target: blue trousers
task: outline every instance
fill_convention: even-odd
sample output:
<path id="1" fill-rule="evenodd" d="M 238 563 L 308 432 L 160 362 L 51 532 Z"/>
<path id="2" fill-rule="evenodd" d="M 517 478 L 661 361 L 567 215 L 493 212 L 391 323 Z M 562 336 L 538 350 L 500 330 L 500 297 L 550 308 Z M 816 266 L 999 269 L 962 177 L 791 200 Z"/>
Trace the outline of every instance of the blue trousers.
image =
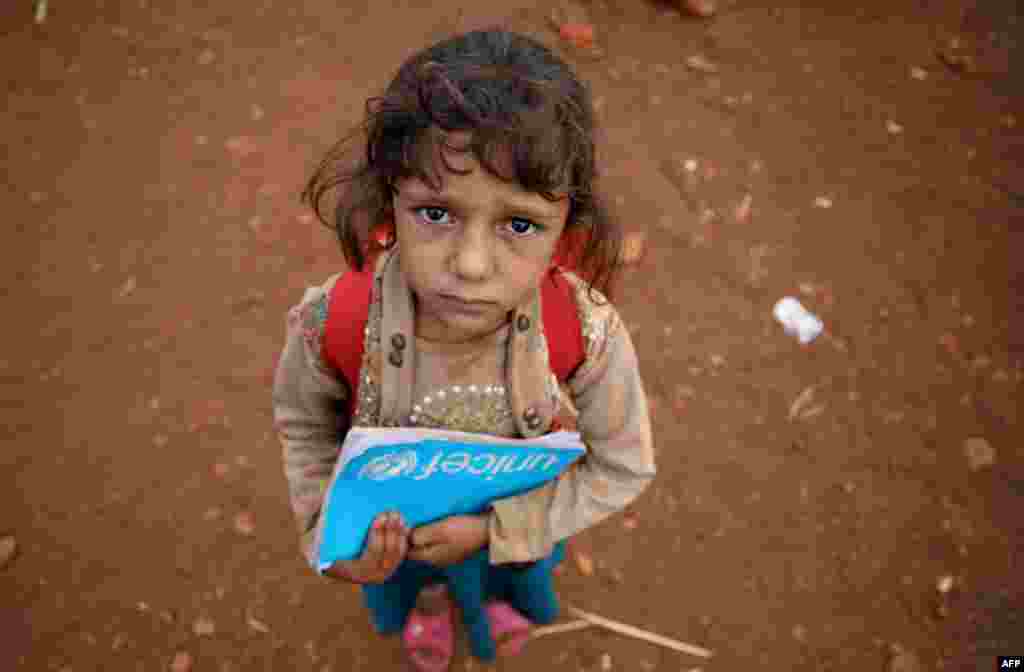
<path id="1" fill-rule="evenodd" d="M 365 601 L 375 628 L 382 634 L 392 634 L 402 629 L 421 589 L 433 583 L 446 583 L 450 594 L 460 609 L 472 652 L 479 659 L 490 661 L 496 658 L 496 648 L 483 607 L 489 599 L 505 600 L 536 624 L 549 624 L 559 616 L 559 605 L 553 586 L 552 569 L 563 560 L 566 541 L 557 543 L 551 555 L 535 562 L 510 565 L 490 565 L 489 550 L 486 546 L 462 563 L 443 568 L 407 559 L 385 583 L 362 585 Z"/>

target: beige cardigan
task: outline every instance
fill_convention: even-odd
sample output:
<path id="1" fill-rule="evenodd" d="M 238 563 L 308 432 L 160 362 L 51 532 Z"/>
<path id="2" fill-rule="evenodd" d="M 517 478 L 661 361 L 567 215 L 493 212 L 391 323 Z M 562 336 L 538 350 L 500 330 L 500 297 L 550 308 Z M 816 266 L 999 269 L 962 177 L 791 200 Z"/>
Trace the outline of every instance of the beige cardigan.
<path id="1" fill-rule="evenodd" d="M 540 325 L 540 292 L 511 316 L 507 339 L 489 339 L 481 348 L 502 347 L 501 357 L 492 357 L 494 376 L 503 378 L 504 385 L 486 386 L 492 413 L 497 399 L 514 422 L 506 422 L 504 431 L 496 424 L 488 433 L 532 437 L 548 432 L 554 419 L 571 412 L 589 452 L 555 481 L 528 493 L 494 502 L 489 525 L 491 563 L 526 562 L 547 556 L 557 542 L 601 521 L 632 502 L 654 478 L 655 466 L 648 408 L 631 339 L 613 306 L 573 274 L 564 275 L 572 284 L 585 342 L 586 358 L 562 391 L 549 367 L 546 341 Z M 319 287 L 309 288 L 299 304 L 289 311 L 285 345 L 276 370 L 273 392 L 275 426 L 282 443 L 291 504 L 302 537 L 304 553 L 310 563 L 312 532 L 339 450 L 339 412 L 344 413 L 350 388 L 321 356 L 322 336 L 336 275 Z M 413 391 L 443 387 L 447 380 L 415 380 L 416 344 L 412 294 L 405 282 L 396 251 L 377 260 L 363 356 L 353 426 L 417 426 L 419 405 Z M 487 431 L 478 412 L 476 426 L 445 426 L 462 431 Z M 473 417 L 477 409 L 469 407 L 450 417 Z M 472 406 L 480 395 L 456 402 Z M 432 371 L 443 372 L 446 367 L 434 365 Z"/>

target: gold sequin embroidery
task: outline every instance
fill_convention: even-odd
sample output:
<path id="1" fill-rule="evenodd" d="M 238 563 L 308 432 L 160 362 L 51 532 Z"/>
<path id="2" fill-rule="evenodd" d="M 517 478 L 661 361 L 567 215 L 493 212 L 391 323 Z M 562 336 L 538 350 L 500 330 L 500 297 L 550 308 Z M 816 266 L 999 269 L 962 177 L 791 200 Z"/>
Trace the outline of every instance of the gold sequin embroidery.
<path id="1" fill-rule="evenodd" d="M 504 385 L 454 385 L 437 390 L 421 399 L 413 408 L 409 418 L 409 425 L 511 437 L 518 434 Z"/>
<path id="2" fill-rule="evenodd" d="M 381 352 L 381 323 L 383 314 L 382 299 L 382 280 L 379 276 L 375 278 L 374 291 L 367 317 L 367 322 L 364 334 L 364 353 L 360 373 L 360 380 L 358 385 L 357 402 L 352 426 L 380 426 L 381 397 L 380 384 L 383 358 Z"/>

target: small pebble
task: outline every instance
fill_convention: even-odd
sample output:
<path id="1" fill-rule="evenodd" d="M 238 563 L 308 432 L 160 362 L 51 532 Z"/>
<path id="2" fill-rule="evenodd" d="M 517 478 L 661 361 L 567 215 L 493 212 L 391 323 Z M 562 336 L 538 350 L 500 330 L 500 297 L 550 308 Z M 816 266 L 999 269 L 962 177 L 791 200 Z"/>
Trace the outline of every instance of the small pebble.
<path id="1" fill-rule="evenodd" d="M 928 72 L 924 69 L 916 66 L 910 67 L 910 74 L 913 79 L 921 81 L 925 80 L 928 76 Z"/>
<path id="2" fill-rule="evenodd" d="M 251 536 L 255 531 L 255 524 L 253 515 L 249 512 L 241 512 L 236 515 L 234 521 L 234 527 L 237 532 L 246 536 Z"/>
<path id="3" fill-rule="evenodd" d="M 606 653 L 602 655 L 600 663 L 601 670 L 604 672 L 609 672 L 612 668 L 612 660 L 609 654 Z"/>
<path id="4" fill-rule="evenodd" d="M 595 33 L 593 25 L 582 23 L 567 23 L 559 26 L 559 32 L 562 39 L 579 49 L 586 49 L 593 48 L 595 43 Z"/>
<path id="5" fill-rule="evenodd" d="M 125 298 L 133 293 L 138 285 L 134 276 L 133 276 L 127 279 L 121 286 L 118 291 L 118 298 Z"/>
<path id="6" fill-rule="evenodd" d="M 707 18 L 714 16 L 716 9 L 716 2 L 713 0 L 684 0 L 683 5 L 688 12 L 698 17 Z"/>
<path id="7" fill-rule="evenodd" d="M 750 218 L 752 207 L 752 194 L 746 194 L 734 211 L 734 217 L 736 222 L 740 224 L 746 223 Z"/>
<path id="8" fill-rule="evenodd" d="M 577 568 L 581 575 L 586 576 L 592 576 L 594 572 L 594 562 L 588 554 L 577 551 L 574 555 L 574 560 Z"/>
<path id="9" fill-rule="evenodd" d="M 264 623 L 251 615 L 247 616 L 247 623 L 250 628 L 258 632 L 265 634 L 269 634 L 270 628 Z"/>
<path id="10" fill-rule="evenodd" d="M 949 593 L 953 588 L 955 584 L 955 580 L 953 576 L 949 575 L 944 575 L 938 579 L 936 585 L 938 592 L 944 595 Z"/>
<path id="11" fill-rule="evenodd" d="M 214 51 L 210 49 L 204 49 L 200 54 L 197 61 L 200 65 L 209 65 L 213 63 L 216 59 L 216 55 Z"/>
<path id="12" fill-rule="evenodd" d="M 718 67 L 702 55 L 698 54 L 686 59 L 686 66 L 691 69 L 700 72 L 708 74 L 712 74 L 718 72 Z"/>
<path id="13" fill-rule="evenodd" d="M 943 346 L 948 353 L 954 356 L 959 356 L 960 350 L 959 340 L 956 335 L 947 332 L 938 338 L 940 345 Z"/>
<path id="14" fill-rule="evenodd" d="M 905 649 L 898 644 L 893 643 L 890 647 L 890 658 L 887 668 L 888 672 L 920 672 L 923 668 L 917 656 L 912 652 Z"/>
<path id="15" fill-rule="evenodd" d="M 971 437 L 966 440 L 964 444 L 964 450 L 968 463 L 969 468 L 973 471 L 977 471 L 994 465 L 996 457 L 995 450 L 986 439 L 979 437 Z"/>
<path id="16" fill-rule="evenodd" d="M 824 196 L 820 196 L 814 199 L 814 205 L 820 208 L 827 209 L 832 207 L 833 203 L 831 199 Z"/>
<path id="17" fill-rule="evenodd" d="M 4 567 L 11 562 L 17 553 L 18 545 L 14 536 L 6 536 L 1 538 L 0 539 L 0 568 Z"/>
<path id="18" fill-rule="evenodd" d="M 170 672 L 188 672 L 191 670 L 193 661 L 191 656 L 188 652 L 180 651 L 176 653 L 169 667 Z"/>
<path id="19" fill-rule="evenodd" d="M 212 619 L 204 616 L 196 620 L 193 626 L 194 633 L 198 636 L 210 636 L 214 634 L 215 630 L 215 625 Z"/>
<path id="20" fill-rule="evenodd" d="M 893 135 L 897 135 L 902 133 L 904 129 L 902 125 L 894 121 L 890 120 L 886 122 L 886 128 L 889 133 Z"/>

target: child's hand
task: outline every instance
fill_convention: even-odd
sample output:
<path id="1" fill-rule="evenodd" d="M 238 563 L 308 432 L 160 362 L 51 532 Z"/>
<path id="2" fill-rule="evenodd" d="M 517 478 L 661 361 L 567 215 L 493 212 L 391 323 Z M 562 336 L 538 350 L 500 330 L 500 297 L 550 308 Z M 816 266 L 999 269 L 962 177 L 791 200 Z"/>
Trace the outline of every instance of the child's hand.
<path id="1" fill-rule="evenodd" d="M 408 551 L 410 533 L 399 513 L 390 512 L 379 515 L 374 521 L 369 534 L 366 546 L 361 557 L 353 560 L 337 562 L 324 572 L 329 576 L 361 584 L 367 583 L 374 584 L 386 581 L 403 561 Z"/>
<path id="2" fill-rule="evenodd" d="M 426 526 L 418 527 L 412 531 L 409 558 L 441 567 L 459 563 L 488 544 L 488 515 L 467 515 L 465 516 L 453 516 Z"/>

